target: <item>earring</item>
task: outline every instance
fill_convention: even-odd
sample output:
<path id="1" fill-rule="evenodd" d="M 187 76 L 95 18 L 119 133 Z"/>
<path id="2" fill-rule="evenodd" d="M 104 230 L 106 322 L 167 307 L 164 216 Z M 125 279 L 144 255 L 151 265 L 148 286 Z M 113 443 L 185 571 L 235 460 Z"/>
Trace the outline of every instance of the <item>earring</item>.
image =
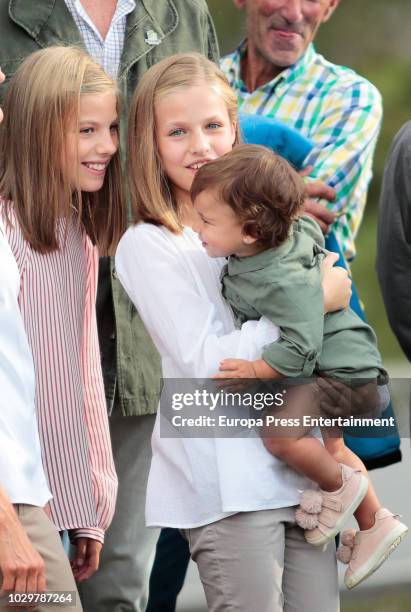
<path id="1" fill-rule="evenodd" d="M 249 236 L 245 236 L 243 239 L 243 243 L 248 245 L 252 243 L 253 242 L 253 238 Z"/>

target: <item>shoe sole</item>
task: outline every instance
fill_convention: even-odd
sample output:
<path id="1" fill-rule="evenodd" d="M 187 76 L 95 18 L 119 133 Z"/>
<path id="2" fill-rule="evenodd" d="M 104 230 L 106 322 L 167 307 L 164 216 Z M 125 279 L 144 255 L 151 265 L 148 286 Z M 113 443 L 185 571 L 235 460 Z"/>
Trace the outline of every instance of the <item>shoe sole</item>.
<path id="1" fill-rule="evenodd" d="M 374 554 L 367 563 L 363 566 L 362 570 L 357 572 L 344 581 L 347 588 L 352 589 L 374 573 L 384 562 L 408 534 L 408 528 L 401 523 L 397 528 L 384 539 Z"/>
<path id="2" fill-rule="evenodd" d="M 362 475 L 360 486 L 356 496 L 346 511 L 337 522 L 332 530 L 326 535 L 324 535 L 314 541 L 310 540 L 306 541 L 313 546 L 319 547 L 323 546 L 333 539 L 337 534 L 341 532 L 349 521 L 351 517 L 364 498 L 367 492 L 369 484 L 368 479 Z"/>

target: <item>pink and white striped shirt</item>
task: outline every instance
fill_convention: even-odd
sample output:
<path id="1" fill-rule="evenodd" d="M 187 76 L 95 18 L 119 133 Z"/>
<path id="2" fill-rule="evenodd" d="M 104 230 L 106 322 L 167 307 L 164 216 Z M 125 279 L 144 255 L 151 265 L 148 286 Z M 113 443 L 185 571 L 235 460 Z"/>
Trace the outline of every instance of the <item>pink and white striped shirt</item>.
<path id="1" fill-rule="evenodd" d="M 35 366 L 36 404 L 43 462 L 53 498 L 51 502 L 51 519 L 59 530 L 67 529 L 74 530 L 73 538 L 88 537 L 101 541 L 114 513 L 117 485 L 117 479 L 113 462 L 100 360 L 95 309 L 98 269 L 98 252 L 81 227 L 71 220 L 66 233 L 66 221 L 60 221 L 58 231 L 60 249 L 49 254 L 41 254 L 33 250 L 24 237 L 16 219 L 11 211 L 10 217 L 11 225 L 5 221 L 6 233 L 20 272 L 19 304 Z"/>

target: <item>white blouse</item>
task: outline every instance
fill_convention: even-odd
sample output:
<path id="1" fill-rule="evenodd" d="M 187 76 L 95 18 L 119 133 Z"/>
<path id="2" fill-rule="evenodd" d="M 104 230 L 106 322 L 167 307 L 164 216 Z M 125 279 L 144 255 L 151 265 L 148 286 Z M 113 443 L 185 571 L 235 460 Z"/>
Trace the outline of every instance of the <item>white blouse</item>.
<path id="1" fill-rule="evenodd" d="M 259 356 L 264 345 L 278 339 L 278 329 L 265 319 L 245 323 L 240 330 L 236 330 L 231 312 L 220 293 L 220 273 L 223 261 L 209 258 L 195 233 L 187 227 L 181 235 L 174 235 L 165 228 L 143 223 L 129 228 L 120 242 L 116 255 L 116 268 L 119 279 L 138 310 L 161 356 L 164 378 L 206 378 L 215 374 L 222 359 L 230 357 L 253 359 Z M 201 526 L 237 512 L 292 506 L 298 503 L 298 489 L 307 487 L 307 481 L 266 451 L 259 438 L 167 438 L 160 435 L 161 411 L 157 416 L 152 440 L 153 454 L 147 493 L 146 521 L 149 526 L 166 526 L 182 528 Z"/>

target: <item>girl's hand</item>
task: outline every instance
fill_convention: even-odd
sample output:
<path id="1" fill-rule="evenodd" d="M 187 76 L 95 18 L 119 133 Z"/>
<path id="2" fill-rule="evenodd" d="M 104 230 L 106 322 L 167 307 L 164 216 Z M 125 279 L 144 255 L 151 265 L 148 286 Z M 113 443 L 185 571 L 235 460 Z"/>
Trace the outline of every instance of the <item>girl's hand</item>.
<path id="1" fill-rule="evenodd" d="M 75 540 L 74 544 L 75 548 L 75 557 L 71 562 L 71 566 L 75 580 L 79 582 L 83 581 L 91 577 L 97 570 L 99 566 L 100 556 L 102 547 L 102 543 L 94 539 L 82 537 Z"/>
<path id="2" fill-rule="evenodd" d="M 337 311 L 347 307 L 351 298 L 352 292 L 351 288 L 352 282 L 348 276 L 348 272 L 343 268 L 334 265 L 338 258 L 338 254 L 334 253 L 330 253 L 324 260 L 321 267 L 322 271 L 322 284 L 324 296 L 324 312 L 327 313 Z"/>
<path id="3" fill-rule="evenodd" d="M 320 407 L 323 412 L 332 417 L 349 417 L 350 415 L 359 416 L 366 414 L 369 415 L 375 412 L 378 417 L 380 414 L 380 399 L 376 380 L 364 381 L 364 384 L 356 388 L 351 388 L 343 382 L 330 378 L 320 377 L 316 377 L 316 383 L 321 391 L 320 402 Z"/>

